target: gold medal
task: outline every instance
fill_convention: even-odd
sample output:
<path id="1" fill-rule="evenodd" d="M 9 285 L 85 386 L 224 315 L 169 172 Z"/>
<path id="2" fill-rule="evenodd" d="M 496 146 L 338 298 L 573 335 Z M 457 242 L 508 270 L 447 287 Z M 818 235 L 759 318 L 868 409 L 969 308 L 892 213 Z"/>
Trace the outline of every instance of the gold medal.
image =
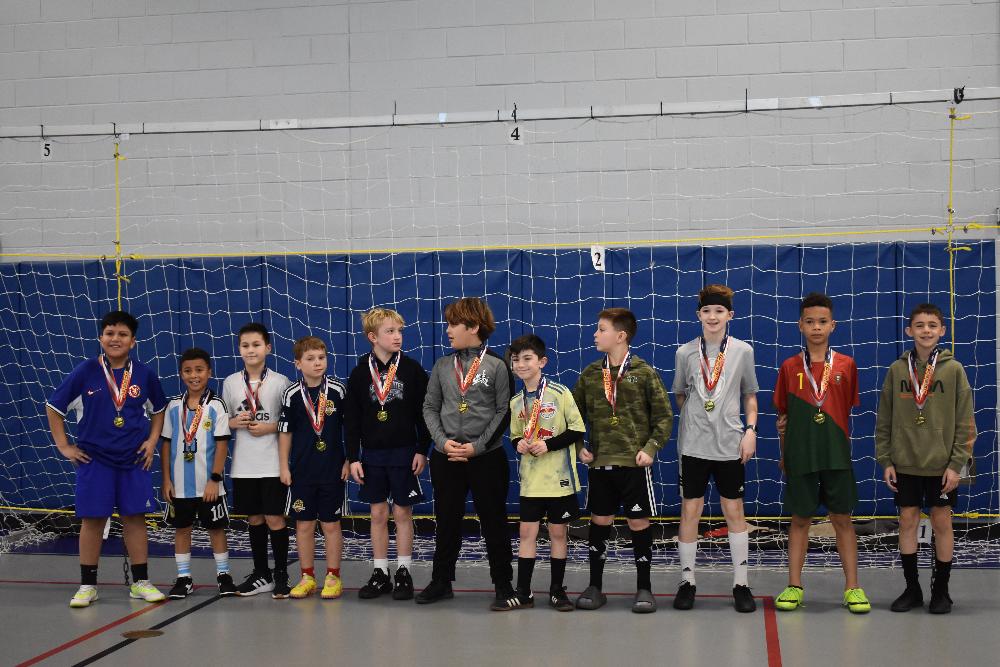
<path id="1" fill-rule="evenodd" d="M 711 412 L 715 409 L 716 405 L 714 401 L 712 400 L 706 400 L 704 404 L 704 407 L 707 412 Z"/>
<path id="2" fill-rule="evenodd" d="M 458 405 L 458 409 L 460 413 L 464 413 L 468 410 L 469 406 L 467 402 L 463 399 Z"/>
<path id="3" fill-rule="evenodd" d="M 194 461 L 195 456 L 193 452 L 184 452 L 184 459 L 186 462 L 190 462 Z"/>
<path id="4" fill-rule="evenodd" d="M 822 412 L 818 412 L 813 416 L 813 421 L 817 424 L 821 424 L 825 423 L 826 419 L 826 415 Z"/>
<path id="5" fill-rule="evenodd" d="M 315 446 L 317 451 L 322 452 L 326 450 L 327 446 L 325 442 L 323 440 L 319 439 L 318 441 L 317 439 Z"/>
<path id="6" fill-rule="evenodd" d="M 388 412 L 384 409 L 377 412 L 377 417 L 378 421 L 383 422 L 387 421 L 388 419 Z"/>
<path id="7" fill-rule="evenodd" d="M 611 425 L 616 427 L 619 423 L 619 417 L 616 415 L 612 415 L 609 420 Z"/>
<path id="8" fill-rule="evenodd" d="M 125 422 L 124 418 L 120 415 L 119 415 L 114 418 L 113 422 L 114 426 L 119 428 L 123 427 Z"/>
<path id="9" fill-rule="evenodd" d="M 915 418 L 915 423 L 918 425 L 923 425 L 927 422 L 926 418 L 922 412 L 919 412 Z"/>

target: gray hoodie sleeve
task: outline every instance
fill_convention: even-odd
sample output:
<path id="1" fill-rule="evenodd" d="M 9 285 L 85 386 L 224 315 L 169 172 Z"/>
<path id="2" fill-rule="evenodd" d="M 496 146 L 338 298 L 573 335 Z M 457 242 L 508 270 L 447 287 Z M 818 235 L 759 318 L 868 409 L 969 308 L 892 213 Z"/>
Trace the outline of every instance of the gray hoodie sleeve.
<path id="1" fill-rule="evenodd" d="M 440 361 L 433 368 L 428 383 L 422 410 L 425 422 L 434 444 L 434 448 L 443 453 L 444 444 L 447 440 L 441 419 L 441 412 L 443 401 L 443 394 L 441 382 Z"/>
<path id="2" fill-rule="evenodd" d="M 510 423 L 510 402 L 513 396 L 513 385 L 512 372 L 509 366 L 500 358 L 491 355 L 498 363 L 494 383 L 495 413 L 481 435 L 473 444 L 474 456 L 482 455 L 494 442 L 500 439 L 507 430 Z"/>

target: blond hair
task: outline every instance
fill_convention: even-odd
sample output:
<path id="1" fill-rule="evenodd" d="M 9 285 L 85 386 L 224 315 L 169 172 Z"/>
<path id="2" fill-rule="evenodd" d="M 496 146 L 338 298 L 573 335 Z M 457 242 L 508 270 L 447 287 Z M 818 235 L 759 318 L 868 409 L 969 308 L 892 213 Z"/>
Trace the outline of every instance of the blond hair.
<path id="1" fill-rule="evenodd" d="M 377 333 L 379 328 L 385 320 L 390 320 L 396 322 L 401 326 L 405 326 L 405 322 L 402 316 L 396 311 L 392 309 L 379 307 L 375 307 L 361 315 L 361 323 L 365 334 Z"/>

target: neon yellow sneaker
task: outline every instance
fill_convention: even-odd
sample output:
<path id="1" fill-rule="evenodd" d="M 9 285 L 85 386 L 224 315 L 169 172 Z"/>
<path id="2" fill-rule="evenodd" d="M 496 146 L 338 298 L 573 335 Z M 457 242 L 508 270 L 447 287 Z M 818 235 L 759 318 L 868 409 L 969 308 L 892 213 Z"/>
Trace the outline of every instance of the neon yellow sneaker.
<path id="1" fill-rule="evenodd" d="M 70 605 L 71 608 L 84 608 L 88 606 L 99 599 L 97 592 L 96 587 L 89 585 L 81 585 L 71 600 Z"/>
<path id="2" fill-rule="evenodd" d="M 297 585 L 293 587 L 290 593 L 290 597 L 294 599 L 302 599 L 308 597 L 316 590 L 317 586 L 315 578 L 307 574 L 303 574 L 301 579 Z"/>
<path id="3" fill-rule="evenodd" d="M 851 613 L 858 614 L 863 614 L 871 611 L 871 605 L 862 588 L 853 588 L 845 591 L 843 601 L 843 606 L 848 608 Z"/>
<path id="4" fill-rule="evenodd" d="M 343 589 L 342 581 L 340 577 L 329 572 L 325 577 L 324 586 L 321 593 L 321 597 L 324 599 L 334 599 L 338 598 L 342 595 Z"/>
<path id="5" fill-rule="evenodd" d="M 804 589 L 794 586 L 787 586 L 775 601 L 775 608 L 784 611 L 792 611 L 804 605 Z"/>
<path id="6" fill-rule="evenodd" d="M 141 599 L 147 602 L 160 602 L 166 599 L 166 596 L 161 592 L 147 580 L 139 580 L 132 584 L 130 588 L 130 597 L 136 599 Z"/>

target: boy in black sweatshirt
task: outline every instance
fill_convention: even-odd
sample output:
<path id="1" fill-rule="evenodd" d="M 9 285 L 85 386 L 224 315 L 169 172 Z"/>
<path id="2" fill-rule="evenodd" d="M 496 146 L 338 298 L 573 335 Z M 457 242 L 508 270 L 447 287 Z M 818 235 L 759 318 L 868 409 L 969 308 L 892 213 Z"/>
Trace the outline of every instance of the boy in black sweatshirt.
<path id="1" fill-rule="evenodd" d="M 361 357 L 358 365 L 350 375 L 344 413 L 347 454 L 352 478 L 361 486 L 360 499 L 371 504 L 371 536 L 375 569 L 368 583 L 358 591 L 360 599 L 372 599 L 389 592 L 395 600 L 413 599 L 413 582 L 410 574 L 414 532 L 412 506 L 425 500 L 418 477 L 425 467 L 430 437 L 422 413 L 428 380 L 427 374 L 419 363 L 401 353 L 404 319 L 392 309 L 374 308 L 362 315 L 362 325 L 373 351 Z M 388 521 L 390 499 L 396 528 L 398 566 L 392 583 L 389 578 L 388 559 L 389 532 Z"/>

